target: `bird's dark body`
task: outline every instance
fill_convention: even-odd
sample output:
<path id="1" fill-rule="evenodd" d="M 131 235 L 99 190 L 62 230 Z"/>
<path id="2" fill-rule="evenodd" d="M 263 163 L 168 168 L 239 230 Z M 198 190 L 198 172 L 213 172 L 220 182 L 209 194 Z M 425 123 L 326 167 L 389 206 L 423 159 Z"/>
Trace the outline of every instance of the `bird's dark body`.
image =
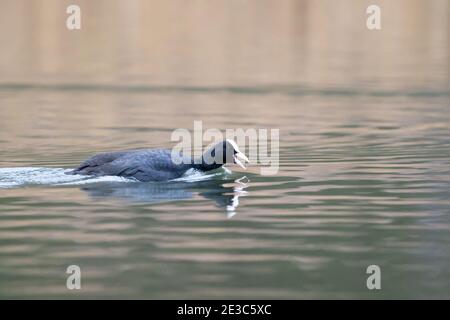
<path id="1" fill-rule="evenodd" d="M 172 151 L 161 149 L 146 149 L 100 153 L 93 156 L 83 162 L 79 167 L 67 174 L 74 174 L 100 176 L 110 175 L 134 178 L 142 182 L 157 181 L 166 181 L 175 179 L 181 177 L 188 170 L 193 169 L 204 171 L 209 171 L 219 168 L 226 163 L 234 163 L 234 156 L 239 155 L 237 145 L 232 140 L 225 140 L 218 143 L 205 152 L 202 156 L 194 160 L 190 157 L 177 157 L 177 162 L 172 161 Z M 244 156 L 247 161 L 249 160 Z"/>
<path id="2" fill-rule="evenodd" d="M 185 161 L 185 163 L 179 164 L 174 163 L 171 158 L 171 153 L 169 150 L 157 149 L 144 149 L 137 150 L 110 152 L 97 154 L 84 161 L 79 167 L 70 172 L 70 174 L 102 176 L 109 175 L 133 178 L 143 182 L 154 181 L 165 181 L 175 179 L 180 177 L 188 170 L 196 166 L 189 161 Z"/>

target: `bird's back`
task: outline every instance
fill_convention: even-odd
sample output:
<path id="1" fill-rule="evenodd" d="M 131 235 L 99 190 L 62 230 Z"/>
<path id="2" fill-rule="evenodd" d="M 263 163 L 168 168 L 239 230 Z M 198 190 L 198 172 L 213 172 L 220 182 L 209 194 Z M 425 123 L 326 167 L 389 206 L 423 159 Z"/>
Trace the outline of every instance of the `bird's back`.
<path id="1" fill-rule="evenodd" d="M 127 177 L 131 177 L 141 181 L 158 181 L 175 179 L 182 176 L 187 169 L 189 169 L 189 165 L 176 164 L 171 160 L 171 151 L 162 149 L 143 149 L 139 150 L 121 151 L 97 154 L 86 160 L 77 168 L 71 172 L 71 174 L 92 175 L 102 176 L 107 175 L 111 175 Z"/>

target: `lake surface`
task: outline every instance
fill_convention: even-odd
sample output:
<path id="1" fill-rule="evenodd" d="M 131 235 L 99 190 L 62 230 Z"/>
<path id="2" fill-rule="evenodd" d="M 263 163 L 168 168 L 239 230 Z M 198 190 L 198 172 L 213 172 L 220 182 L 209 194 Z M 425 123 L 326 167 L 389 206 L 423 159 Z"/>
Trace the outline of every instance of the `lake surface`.
<path id="1" fill-rule="evenodd" d="M 253 2 L 214 2 L 207 5 L 155 2 L 156 10 L 145 2 L 131 1 L 129 5 L 80 1 L 86 20 L 80 33 L 68 33 L 64 26 L 65 7 L 55 0 L 42 7 L 22 1 L 5 1 L 0 12 L 0 21 L 9 22 L 11 33 L 2 28 L 0 40 L 10 44 L 0 50 L 0 298 L 364 298 L 450 298 L 450 144 L 449 9 L 447 1 L 399 1 L 397 5 L 387 3 L 383 31 L 375 35 L 365 28 L 364 4 L 347 0 L 345 6 L 320 1 Z M 91 178 L 63 174 L 94 153 L 121 149 L 173 147 L 170 136 L 175 128 L 193 129 L 193 122 L 201 119 L 205 128 L 280 128 L 280 171 L 274 176 L 261 175 L 257 163 L 244 170 L 237 167 L 177 182 L 141 183 L 113 177 Z M 382 274 L 382 290 L 366 289 L 366 267 L 378 264 Z M 70 264 L 81 267 L 81 290 L 67 290 L 65 270 Z M 334 25 L 321 15 L 338 14 Z M 25 23 L 17 17 L 23 15 L 34 18 Z M 351 23 L 346 15 L 357 16 Z"/>

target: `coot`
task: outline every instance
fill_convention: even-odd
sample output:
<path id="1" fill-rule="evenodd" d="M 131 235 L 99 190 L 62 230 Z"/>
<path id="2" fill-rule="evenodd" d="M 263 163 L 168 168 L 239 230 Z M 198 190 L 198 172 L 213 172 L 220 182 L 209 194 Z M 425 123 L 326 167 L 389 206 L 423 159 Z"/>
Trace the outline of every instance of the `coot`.
<path id="1" fill-rule="evenodd" d="M 147 149 L 110 152 L 97 154 L 84 161 L 80 166 L 67 173 L 71 174 L 102 176 L 109 175 L 133 178 L 143 182 L 156 181 L 165 181 L 178 178 L 191 169 L 202 171 L 208 171 L 216 169 L 225 164 L 232 163 L 238 164 L 245 169 L 244 163 L 249 161 L 247 157 L 240 151 L 236 143 L 230 139 L 226 139 L 216 144 L 206 151 L 200 159 L 194 159 L 177 153 L 175 158 L 170 150 L 158 149 Z"/>

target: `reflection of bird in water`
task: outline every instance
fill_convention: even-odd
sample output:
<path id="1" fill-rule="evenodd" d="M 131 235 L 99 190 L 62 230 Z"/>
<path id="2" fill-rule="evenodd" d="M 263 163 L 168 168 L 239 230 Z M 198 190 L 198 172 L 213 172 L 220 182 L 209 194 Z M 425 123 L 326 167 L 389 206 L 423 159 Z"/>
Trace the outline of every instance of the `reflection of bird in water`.
<path id="1" fill-rule="evenodd" d="M 86 191 L 92 198 L 116 198 L 138 203 L 156 203 L 179 200 L 190 199 L 197 194 L 207 199 L 213 200 L 216 206 L 226 209 L 229 218 L 235 214 L 235 210 L 239 204 L 238 198 L 248 193 L 244 189 L 248 187 L 249 180 L 245 176 L 235 180 L 208 180 L 192 182 L 180 181 L 161 182 L 155 183 L 127 182 L 100 182 L 90 186 L 84 186 L 80 189 Z"/>

